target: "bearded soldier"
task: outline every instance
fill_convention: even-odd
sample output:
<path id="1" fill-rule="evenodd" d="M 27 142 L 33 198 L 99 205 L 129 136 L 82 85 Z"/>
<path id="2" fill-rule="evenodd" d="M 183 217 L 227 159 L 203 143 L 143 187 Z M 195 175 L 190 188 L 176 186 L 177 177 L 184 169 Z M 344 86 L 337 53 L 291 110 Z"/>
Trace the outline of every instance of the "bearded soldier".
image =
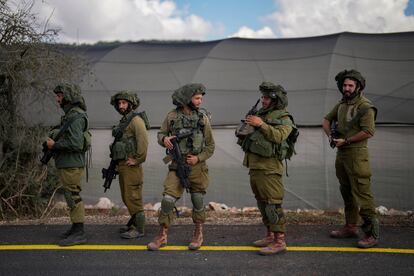
<path id="1" fill-rule="evenodd" d="M 188 84 L 174 91 L 172 97 L 173 103 L 177 107 L 168 113 L 158 133 L 158 143 L 169 150 L 173 150 L 173 140 L 183 129 L 193 132 L 189 137 L 180 140 L 179 145 L 181 155 L 185 157 L 185 161 L 191 168 L 191 172 L 188 178 L 190 185 L 189 190 L 193 206 L 192 217 L 195 227 L 191 243 L 189 245 L 189 250 L 196 250 L 200 248 L 203 242 L 203 237 L 202 226 L 206 218 L 203 199 L 207 189 L 209 181 L 206 160 L 211 157 L 215 149 L 215 145 L 210 124 L 208 117 L 199 111 L 203 96 L 205 95 L 205 87 L 201 84 Z M 177 162 L 173 160 L 169 167 L 169 171 L 164 182 L 164 190 L 158 220 L 160 227 L 160 232 L 148 246 L 148 250 L 157 250 L 167 244 L 167 235 L 168 227 L 173 223 L 173 211 L 176 201 L 182 196 L 184 189 L 177 174 Z"/>
<path id="2" fill-rule="evenodd" d="M 147 118 L 142 111 L 140 114 L 133 111 L 138 108 L 140 101 L 136 94 L 126 91 L 122 91 L 111 97 L 111 103 L 122 116 L 119 125 L 113 129 L 113 136 L 119 138 L 110 146 L 111 154 L 111 158 L 117 162 L 117 168 L 119 175 L 119 181 L 122 199 L 128 210 L 131 217 L 126 226 L 120 228 L 120 234 L 121 238 L 129 239 L 138 238 L 144 236 L 145 216 L 143 206 L 142 194 L 143 180 L 143 172 L 142 163 L 146 160 L 148 144 L 147 125 L 148 125 Z"/>
<path id="3" fill-rule="evenodd" d="M 358 241 L 358 247 L 363 248 L 369 248 L 377 245 L 379 236 L 379 222 L 375 210 L 374 199 L 371 190 L 371 172 L 369 162 L 367 143 L 369 138 L 373 137 L 375 130 L 375 121 L 377 110 L 369 100 L 363 96 L 362 92 L 365 87 L 365 79 L 357 70 L 344 70 L 336 75 L 335 79 L 339 90 L 342 93 L 343 97 L 325 117 L 323 121 L 323 128 L 328 137 L 330 136 L 331 122 L 337 121 L 337 137 L 333 139 L 334 144 L 337 148 L 337 153 L 335 165 L 336 171 L 336 175 L 340 184 L 340 191 L 344 201 L 345 209 L 345 226 L 337 230 L 331 232 L 330 236 L 334 238 L 349 238 L 358 236 L 356 224 L 357 225 L 359 216 L 363 219 L 362 229 L 365 234 L 363 238 Z"/>
<path id="4" fill-rule="evenodd" d="M 64 83 L 55 87 L 54 91 L 58 103 L 65 113 L 61 120 L 60 131 L 65 124 L 69 127 L 62 133 L 59 139 L 55 141 L 59 129 L 51 132 L 46 143 L 48 149 L 52 151 L 56 166 L 60 184 L 62 185 L 67 205 L 70 210 L 70 218 L 72 225 L 70 229 L 61 235 L 61 239 L 58 244 L 61 246 L 69 246 L 87 243 L 87 238 L 84 232 L 84 204 L 80 195 L 81 189 L 81 178 L 84 172 L 85 160 L 84 144 L 85 144 L 83 132 L 87 131 L 88 125 L 86 110 L 86 106 L 79 87 L 73 84 Z"/>
<path id="5" fill-rule="evenodd" d="M 269 255 L 278 253 L 286 250 L 285 233 L 285 223 L 286 221 L 282 207 L 284 192 L 282 177 L 283 173 L 283 165 L 282 160 L 286 158 L 287 144 L 287 140 L 294 128 L 296 132 L 292 116 L 287 111 L 288 100 L 286 91 L 282 86 L 269 82 L 264 82 L 258 87 L 263 96 L 261 98 L 262 108 L 255 113 L 246 117 L 245 122 L 252 127 L 252 131 L 245 136 L 236 134 L 239 138 L 238 143 L 242 148 L 245 154 L 243 165 L 249 168 L 250 182 L 251 187 L 256 199 L 258 207 L 262 216 L 263 222 L 267 229 L 267 235 L 262 239 L 254 242 L 254 245 L 263 248 L 258 253 L 262 255 Z"/>

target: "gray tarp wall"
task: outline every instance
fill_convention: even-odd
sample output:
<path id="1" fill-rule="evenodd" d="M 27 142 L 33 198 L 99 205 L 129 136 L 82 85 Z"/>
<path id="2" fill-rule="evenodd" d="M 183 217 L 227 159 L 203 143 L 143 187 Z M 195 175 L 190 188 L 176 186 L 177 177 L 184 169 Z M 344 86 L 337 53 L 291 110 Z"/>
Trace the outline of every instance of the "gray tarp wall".
<path id="1" fill-rule="evenodd" d="M 379 108 L 377 134 L 370 142 L 370 146 L 373 174 L 373 188 L 378 205 L 402 209 L 414 209 L 413 163 L 414 145 L 414 128 L 406 125 L 414 125 L 414 32 L 390 34 L 366 34 L 344 33 L 318 37 L 291 39 L 239 39 L 235 38 L 208 42 L 159 43 L 153 42 L 126 43 L 114 46 L 83 46 L 70 50 L 85 58 L 91 66 L 81 85 L 87 103 L 91 127 L 108 128 L 118 122 L 119 116 L 109 104 L 110 96 L 123 89 L 137 91 L 141 101 L 140 110 L 146 110 L 153 127 L 159 126 L 167 112 L 172 109 L 171 98 L 172 91 L 182 85 L 191 82 L 202 82 L 207 88 L 204 105 L 212 114 L 213 126 L 235 125 L 259 97 L 258 85 L 265 80 L 282 84 L 289 93 L 289 109 L 302 129 L 298 145 L 298 153 L 288 165 L 289 176 L 286 180 L 286 208 L 336 208 L 342 206 L 334 171 L 334 150 L 330 149 L 320 129 L 310 126 L 320 126 L 322 118 L 340 98 L 334 78 L 339 71 L 353 68 L 359 70 L 367 79 L 365 94 Z M 234 142 L 233 129 L 215 129 L 217 148 L 214 156 L 209 162 L 212 180 L 207 200 L 218 201 L 237 206 L 256 205 L 249 188 L 247 171 L 241 165 L 243 154 Z M 160 201 L 165 168 L 162 163 L 163 151 L 155 142 L 155 131 L 153 129 L 148 160 L 146 164 L 144 193 L 146 202 Z M 108 162 L 107 147 L 110 141 L 109 132 L 97 131 L 94 140 L 94 163 L 97 189 L 89 183 L 86 189 L 94 197 L 102 196 L 98 171 Z M 45 121 L 57 120 L 49 114 L 38 117 Z M 384 126 L 384 123 L 398 123 L 406 126 Z M 114 200 L 120 200 L 118 195 L 113 192 Z"/>

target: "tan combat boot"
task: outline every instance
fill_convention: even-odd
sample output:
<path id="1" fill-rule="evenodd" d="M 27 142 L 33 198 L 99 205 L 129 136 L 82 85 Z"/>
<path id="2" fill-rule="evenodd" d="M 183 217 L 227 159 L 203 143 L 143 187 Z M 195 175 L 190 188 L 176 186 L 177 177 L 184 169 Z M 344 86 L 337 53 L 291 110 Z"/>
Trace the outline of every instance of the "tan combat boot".
<path id="1" fill-rule="evenodd" d="M 357 228 L 355 224 L 345 224 L 343 227 L 337 230 L 335 230 L 331 231 L 330 236 L 330 237 L 335 238 L 353 238 L 358 237 L 358 232 Z"/>
<path id="2" fill-rule="evenodd" d="M 147 249 L 151 251 L 153 251 L 160 250 L 158 249 L 167 245 L 167 237 L 168 229 L 166 226 L 162 225 L 161 226 L 160 231 L 158 235 L 154 238 L 154 240 L 147 245 Z"/>
<path id="3" fill-rule="evenodd" d="M 262 248 L 259 252 L 260 255 L 271 255 L 276 254 L 282 252 L 286 250 L 285 233 L 281 232 L 274 232 L 274 240 L 266 247 Z"/>
<path id="4" fill-rule="evenodd" d="M 378 243 L 378 239 L 377 239 L 371 235 L 367 235 L 367 233 L 362 240 L 358 241 L 358 247 L 364 249 L 373 247 L 377 245 Z"/>
<path id="5" fill-rule="evenodd" d="M 203 242 L 203 226 L 201 222 L 196 222 L 195 224 L 195 228 L 193 234 L 192 240 L 188 247 L 191 250 L 198 250 L 201 246 Z"/>
<path id="6" fill-rule="evenodd" d="M 268 230 L 267 232 L 267 236 L 265 238 L 258 240 L 254 242 L 253 241 L 254 246 L 259 247 L 267 247 L 274 239 L 274 233 L 272 231 Z"/>

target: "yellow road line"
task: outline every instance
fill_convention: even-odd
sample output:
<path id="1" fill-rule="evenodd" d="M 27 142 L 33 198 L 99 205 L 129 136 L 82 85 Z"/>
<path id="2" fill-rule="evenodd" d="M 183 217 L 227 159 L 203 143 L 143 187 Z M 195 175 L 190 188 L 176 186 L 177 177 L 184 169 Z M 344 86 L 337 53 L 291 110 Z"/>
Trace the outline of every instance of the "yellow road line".
<path id="1" fill-rule="evenodd" d="M 146 245 L 81 245 L 66 247 L 61 247 L 57 245 L 0 245 L 0 251 L 13 250 L 142 250 L 147 250 Z M 292 246 L 287 248 L 288 251 L 297 251 L 320 252 L 358 252 L 383 253 L 414 254 L 414 249 L 384 248 L 376 248 L 362 249 L 351 247 L 310 247 Z M 257 251 L 259 248 L 248 246 L 203 246 L 199 249 L 202 251 Z M 160 249 L 164 251 L 183 251 L 188 250 L 188 246 L 167 246 Z"/>

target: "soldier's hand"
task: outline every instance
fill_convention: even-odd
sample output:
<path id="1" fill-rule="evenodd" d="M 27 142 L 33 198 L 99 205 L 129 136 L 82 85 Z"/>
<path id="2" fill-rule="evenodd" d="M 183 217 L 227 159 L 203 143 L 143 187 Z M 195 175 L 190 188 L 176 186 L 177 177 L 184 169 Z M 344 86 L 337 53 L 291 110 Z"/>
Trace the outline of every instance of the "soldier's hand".
<path id="1" fill-rule="evenodd" d="M 259 127 L 264 123 L 262 119 L 260 117 L 252 115 L 248 115 L 245 120 L 246 123 L 255 127 Z"/>
<path id="2" fill-rule="evenodd" d="M 137 165 L 137 160 L 131 157 L 128 157 L 127 162 L 126 160 L 126 165 L 129 166 L 133 166 Z"/>
<path id="3" fill-rule="evenodd" d="M 333 140 L 335 143 L 337 147 L 342 147 L 340 146 L 346 145 L 346 143 L 345 139 L 341 138 L 337 138 L 339 139 L 333 139 Z"/>
<path id="4" fill-rule="evenodd" d="M 187 164 L 191 165 L 192 166 L 196 165 L 199 161 L 198 157 L 194 155 L 189 154 L 188 156 L 187 154 L 186 160 Z"/>
<path id="5" fill-rule="evenodd" d="M 173 149 L 173 145 L 171 141 L 172 139 L 176 137 L 177 136 L 166 136 L 165 138 L 164 136 L 163 143 L 164 141 L 164 145 L 167 149 L 171 150 Z"/>
<path id="6" fill-rule="evenodd" d="M 48 138 L 46 142 L 47 146 L 47 147 L 49 150 L 52 149 L 55 143 L 55 141 L 53 139 L 49 138 Z"/>

